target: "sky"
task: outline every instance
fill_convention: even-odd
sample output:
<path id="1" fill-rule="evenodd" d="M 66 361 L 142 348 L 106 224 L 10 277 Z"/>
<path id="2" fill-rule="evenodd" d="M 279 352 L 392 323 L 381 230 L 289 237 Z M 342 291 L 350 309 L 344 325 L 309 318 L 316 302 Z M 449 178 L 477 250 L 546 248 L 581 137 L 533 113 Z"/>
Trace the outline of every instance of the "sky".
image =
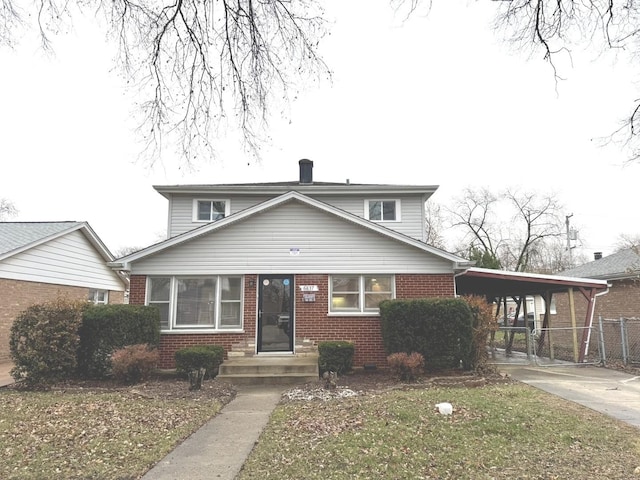
<path id="1" fill-rule="evenodd" d="M 254 182 L 296 180 L 299 159 L 313 159 L 315 181 L 440 185 L 432 200 L 447 205 L 466 187 L 509 188 L 557 195 L 578 232 L 578 250 L 591 259 L 594 252 L 612 253 L 621 234 L 640 235 L 640 214 L 635 207 L 639 163 L 627 163 L 628 153 L 619 145 L 599 141 L 618 128 L 640 91 L 636 73 L 623 58 L 574 49 L 571 66 L 565 61 L 558 84 L 542 55 L 513 49 L 491 26 L 497 1 L 435 0 L 429 12 L 419 11 L 407 20 L 393 11 L 388 0 L 328 0 L 324 4 L 332 33 L 321 42 L 320 53 L 333 72 L 333 81 L 306 88 L 289 107 L 287 118 L 272 117 L 267 135 L 271 138 L 256 163 L 234 141 L 221 139 L 218 156 L 190 171 L 168 153 L 153 169 L 138 161 L 140 148 L 132 122 L 133 94 L 112 62 L 114 51 L 90 22 L 76 22 L 74 31 L 54 39 L 55 56 L 42 53 L 30 32 L 14 50 L 0 49 L 0 198 L 10 199 L 19 210 L 17 221 L 87 221 L 113 253 L 125 247 L 143 247 L 156 242 L 166 231 L 167 201 L 151 186 L 169 184 Z"/>

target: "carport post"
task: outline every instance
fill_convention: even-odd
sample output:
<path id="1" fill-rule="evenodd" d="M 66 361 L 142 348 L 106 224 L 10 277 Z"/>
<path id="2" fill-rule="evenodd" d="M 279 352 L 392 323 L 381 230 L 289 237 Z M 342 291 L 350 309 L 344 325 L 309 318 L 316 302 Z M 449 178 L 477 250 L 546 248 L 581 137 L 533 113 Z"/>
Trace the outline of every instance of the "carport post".
<path id="1" fill-rule="evenodd" d="M 569 288 L 568 293 L 570 308 L 570 316 L 573 338 L 573 343 L 574 363 L 578 363 L 579 357 L 579 349 L 577 332 L 576 317 L 575 310 L 574 293 L 573 288 Z"/>

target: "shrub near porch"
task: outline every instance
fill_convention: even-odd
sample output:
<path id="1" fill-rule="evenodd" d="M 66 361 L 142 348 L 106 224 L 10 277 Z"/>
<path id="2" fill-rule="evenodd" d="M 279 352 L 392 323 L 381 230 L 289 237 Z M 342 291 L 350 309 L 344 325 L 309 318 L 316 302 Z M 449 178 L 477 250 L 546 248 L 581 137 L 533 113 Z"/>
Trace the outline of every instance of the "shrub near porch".
<path id="1" fill-rule="evenodd" d="M 416 352 L 424 357 L 426 370 L 433 370 L 462 367 L 466 369 L 472 368 L 473 352 L 473 314 L 467 302 L 463 299 L 420 299 L 416 300 L 393 300 L 385 301 L 380 304 L 381 328 L 385 349 L 388 354 L 403 352 L 409 354 Z"/>

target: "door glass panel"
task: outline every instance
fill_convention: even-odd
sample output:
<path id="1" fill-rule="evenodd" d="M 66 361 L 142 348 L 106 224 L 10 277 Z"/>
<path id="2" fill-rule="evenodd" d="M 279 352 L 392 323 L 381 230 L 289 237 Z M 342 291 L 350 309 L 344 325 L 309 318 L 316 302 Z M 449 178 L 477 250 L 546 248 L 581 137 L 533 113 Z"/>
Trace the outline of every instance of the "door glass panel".
<path id="1" fill-rule="evenodd" d="M 290 351 L 292 348 L 292 313 L 291 282 L 290 278 L 266 278 L 262 278 L 261 287 L 260 342 L 260 352 Z"/>

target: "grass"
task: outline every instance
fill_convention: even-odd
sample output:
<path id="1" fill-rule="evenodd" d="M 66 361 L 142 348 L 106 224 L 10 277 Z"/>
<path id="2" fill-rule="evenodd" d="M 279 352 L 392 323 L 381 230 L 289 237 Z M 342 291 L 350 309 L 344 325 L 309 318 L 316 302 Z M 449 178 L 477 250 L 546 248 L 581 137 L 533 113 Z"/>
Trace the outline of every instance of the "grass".
<path id="1" fill-rule="evenodd" d="M 470 388 L 434 388 L 396 391 L 330 401 L 290 402 L 279 406 L 241 473 L 239 479 L 341 479 L 345 478 L 438 479 L 630 479 L 640 464 L 639 431 L 595 412 L 521 384 L 509 384 Z M 454 405 L 454 415 L 441 416 L 433 405 L 447 400 Z"/>
<path id="2" fill-rule="evenodd" d="M 180 442 L 218 412 L 221 406 L 215 402 L 198 402 L 183 400 L 156 400 L 121 392 L 101 393 L 97 392 L 71 393 L 58 391 L 42 392 L 24 392 L 3 389 L 0 393 L 0 450 L 2 457 L 0 464 L 0 479 L 39 479 L 48 478 L 81 479 L 136 479 L 167 454 Z"/>

